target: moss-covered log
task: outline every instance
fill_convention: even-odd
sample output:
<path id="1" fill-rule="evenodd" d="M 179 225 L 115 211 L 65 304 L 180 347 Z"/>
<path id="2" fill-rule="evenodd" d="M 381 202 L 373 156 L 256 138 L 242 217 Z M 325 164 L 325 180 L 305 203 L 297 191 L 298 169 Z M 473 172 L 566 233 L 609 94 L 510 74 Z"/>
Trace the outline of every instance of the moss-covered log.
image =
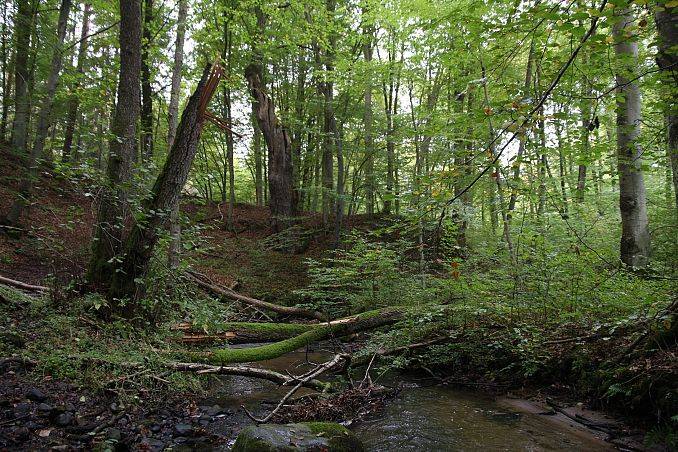
<path id="1" fill-rule="evenodd" d="M 201 329 L 196 329 L 189 325 L 181 329 L 186 332 L 180 341 L 189 344 L 196 344 L 222 341 L 226 341 L 231 344 L 236 344 L 266 342 L 274 342 L 281 341 L 302 334 L 320 326 L 319 324 L 270 323 L 236 322 L 225 322 L 218 325 L 207 332 Z"/>
<path id="2" fill-rule="evenodd" d="M 343 336 L 392 324 L 402 319 L 404 312 L 404 308 L 390 307 L 378 310 L 370 311 L 350 317 L 332 322 L 317 325 L 317 327 L 296 336 L 277 342 L 257 347 L 238 349 L 222 349 L 209 353 L 195 354 L 191 357 L 196 361 L 220 365 L 235 363 L 253 362 L 273 359 L 313 343 L 333 337 Z"/>

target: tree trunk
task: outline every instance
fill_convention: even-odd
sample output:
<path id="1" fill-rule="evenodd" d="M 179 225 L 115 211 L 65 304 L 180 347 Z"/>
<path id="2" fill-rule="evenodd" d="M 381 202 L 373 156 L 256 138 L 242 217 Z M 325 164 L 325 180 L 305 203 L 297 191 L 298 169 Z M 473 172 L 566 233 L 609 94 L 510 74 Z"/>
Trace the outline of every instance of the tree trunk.
<path id="1" fill-rule="evenodd" d="M 136 123 L 139 116 L 141 56 L 141 9 L 140 0 L 120 0 L 121 21 L 119 38 L 120 46 L 120 74 L 118 86 L 118 96 L 111 131 L 113 135 L 109 143 L 109 155 L 107 169 L 107 185 L 103 187 L 99 203 L 97 223 L 94 234 L 92 256 L 88 270 L 88 281 L 95 287 L 108 286 L 113 275 L 112 261 L 121 249 L 124 221 L 127 211 L 127 186 L 131 178 L 132 166 L 136 153 Z"/>
<path id="2" fill-rule="evenodd" d="M 7 26 L 9 18 L 8 15 L 8 2 L 4 2 L 2 16 L 1 44 L 2 80 L 2 91 L 3 95 L 2 106 L 2 112 L 0 118 L 0 141 L 5 141 L 6 135 L 7 120 L 10 100 L 10 92 L 11 78 L 7 76 L 11 70 L 11 66 L 7 42 Z"/>
<path id="3" fill-rule="evenodd" d="M 375 203 L 376 181 L 374 171 L 375 155 L 373 134 L 372 85 L 371 65 L 373 54 L 373 39 L 374 31 L 372 26 L 366 25 L 363 34 L 363 55 L 366 66 L 366 79 L 364 93 L 364 119 L 365 165 L 365 191 L 366 213 L 370 217 L 375 213 Z M 363 10 L 364 17 L 369 12 L 364 5 Z"/>
<path id="4" fill-rule="evenodd" d="M 142 98 L 141 113 L 141 129 L 140 138 L 141 144 L 140 157 L 139 161 L 149 161 L 153 155 L 153 109 L 151 69 L 152 62 L 149 50 L 150 50 L 152 37 L 151 26 L 153 19 L 153 0 L 144 0 L 143 31 L 141 57 L 141 94 Z"/>
<path id="5" fill-rule="evenodd" d="M 172 76 L 171 85 L 170 100 L 168 110 L 168 127 L 167 148 L 171 149 L 174 143 L 178 121 L 178 109 L 181 92 L 181 81 L 182 75 L 184 51 L 183 53 L 186 25 L 186 20 L 188 11 L 187 0 L 179 0 L 179 4 Z M 170 242 L 168 252 L 168 264 L 171 270 L 177 268 L 180 262 L 181 242 L 180 203 L 178 199 L 177 204 L 172 207 L 170 223 Z"/>
<path id="6" fill-rule="evenodd" d="M 525 152 L 525 145 L 527 137 L 527 131 L 519 131 L 519 146 L 516 158 L 513 164 L 513 178 L 508 208 L 507 217 L 510 221 L 516 205 L 519 185 L 521 184 L 520 171 L 521 161 Z M 532 85 L 532 66 L 534 61 L 535 45 L 534 38 L 531 43 L 528 56 L 524 88 L 524 96 L 528 96 Z"/>
<path id="7" fill-rule="evenodd" d="M 144 204 L 145 221 L 134 225 L 124 245 L 124 255 L 120 264 L 113 272 L 111 285 L 108 293 L 110 299 L 129 299 L 137 301 L 143 297 L 145 292 L 144 280 L 161 230 L 165 228 L 169 220 L 169 214 L 178 201 L 182 189 L 186 181 L 196 153 L 204 121 L 201 108 L 209 102 L 212 92 L 208 92 L 205 87 L 212 72 L 209 66 L 203 74 L 183 113 L 175 141 L 162 170 L 155 182 L 151 198 Z M 134 316 L 135 304 L 126 305 L 126 317 Z"/>
<path id="8" fill-rule="evenodd" d="M 79 95 L 78 91 L 84 75 L 84 61 L 86 57 L 88 46 L 89 18 L 91 11 L 91 3 L 86 3 L 84 7 L 80 41 L 78 52 L 76 72 L 76 78 L 71 88 L 71 95 L 68 102 L 68 106 L 67 121 L 64 138 L 64 143 L 62 151 L 62 161 L 67 163 L 70 159 L 75 127 L 77 122 L 79 103 Z"/>
<path id="9" fill-rule="evenodd" d="M 253 113 L 252 117 L 254 134 L 253 132 L 253 149 L 255 164 L 255 188 L 256 206 L 263 206 L 264 204 L 263 170 L 262 165 L 261 132 L 256 122 L 256 119 Z M 252 112 L 256 108 L 253 101 L 252 106 Z"/>
<path id="10" fill-rule="evenodd" d="M 226 142 L 227 152 L 228 174 L 229 200 L 227 211 L 227 226 L 228 230 L 233 230 L 233 213 L 236 200 L 235 195 L 235 181 L 234 158 L 234 139 L 231 131 L 226 131 Z M 227 11 L 224 26 L 224 46 L 222 56 L 227 65 L 227 72 L 229 75 L 232 71 L 232 46 L 233 34 L 229 27 L 231 21 Z M 225 118 L 230 127 L 233 127 L 232 110 L 231 91 L 229 85 L 224 85 L 224 108 Z"/>
<path id="11" fill-rule="evenodd" d="M 29 204 L 33 182 L 38 174 L 38 161 L 42 155 L 50 124 L 52 106 L 63 59 L 62 49 L 72 0 L 61 0 L 57 29 L 57 41 L 54 49 L 44 97 L 39 112 L 35 140 L 26 164 L 25 173 L 20 185 L 19 193 L 3 222 L 10 225 L 17 225 L 24 208 Z"/>
<path id="12" fill-rule="evenodd" d="M 290 137 L 288 133 L 277 118 L 272 100 L 265 91 L 262 83 L 263 69 L 261 65 L 252 62 L 245 70 L 248 87 L 253 99 L 253 111 L 268 148 L 268 180 L 270 197 L 269 201 L 271 212 L 273 229 L 278 232 L 290 225 L 296 213 L 296 196 L 293 186 L 293 169 Z"/>
<path id="13" fill-rule="evenodd" d="M 29 106 L 28 86 L 29 72 L 28 58 L 33 25 L 33 18 L 34 8 L 32 0 L 17 0 L 17 10 L 15 18 L 14 43 L 15 47 L 14 68 L 14 81 L 15 85 L 14 92 L 14 117 L 12 125 L 12 132 L 11 143 L 15 152 L 20 152 L 22 156 L 26 154 L 26 143 L 28 122 Z"/>
<path id="14" fill-rule="evenodd" d="M 678 217 L 678 104 L 676 100 L 678 96 L 678 80 L 678 54 L 676 50 L 678 46 L 678 9 L 675 5 L 669 8 L 664 1 L 659 1 L 655 13 L 655 20 L 659 36 L 659 52 L 657 56 L 657 63 L 662 72 L 662 76 L 665 82 L 663 86 L 665 90 L 665 107 L 668 128 L 667 139 L 668 144 L 667 149 L 672 175 L 673 187 L 675 199 L 676 214 Z"/>
<path id="15" fill-rule="evenodd" d="M 634 268 L 643 268 L 648 264 L 650 253 L 650 241 L 646 203 L 646 196 L 641 163 L 642 150 L 638 141 L 640 133 L 641 109 L 640 89 L 634 81 L 638 63 L 638 46 L 635 36 L 627 36 L 627 31 L 633 28 L 633 13 L 629 6 L 618 10 L 617 21 L 613 26 L 614 48 L 617 59 L 616 77 L 617 91 L 617 145 L 620 194 L 620 207 L 622 226 L 622 233 L 620 247 L 620 256 L 623 263 Z"/>

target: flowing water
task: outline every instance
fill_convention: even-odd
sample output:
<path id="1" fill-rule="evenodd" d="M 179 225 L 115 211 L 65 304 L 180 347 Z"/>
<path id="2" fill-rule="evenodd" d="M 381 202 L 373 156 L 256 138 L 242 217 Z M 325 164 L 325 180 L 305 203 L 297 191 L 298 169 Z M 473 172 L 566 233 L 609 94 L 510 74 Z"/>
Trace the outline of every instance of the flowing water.
<path id="1" fill-rule="evenodd" d="M 509 402 L 492 398 L 479 392 L 462 391 L 446 387 L 422 387 L 412 384 L 387 402 L 383 410 L 351 427 L 363 441 L 368 451 L 591 451 L 615 450 L 591 432 L 561 417 L 538 414 L 539 409 L 527 401 Z M 221 405 L 235 408 L 243 405 L 258 416 L 270 411 L 290 388 L 280 388 L 269 382 L 241 377 L 224 377 L 211 401 Z M 325 362 L 332 353 L 327 351 L 316 351 L 310 354 L 300 351 L 266 362 L 258 363 L 263 367 L 284 372 L 302 373 L 312 367 L 312 363 Z M 226 417 L 235 433 L 240 427 L 253 423 L 238 409 L 232 416 Z"/>

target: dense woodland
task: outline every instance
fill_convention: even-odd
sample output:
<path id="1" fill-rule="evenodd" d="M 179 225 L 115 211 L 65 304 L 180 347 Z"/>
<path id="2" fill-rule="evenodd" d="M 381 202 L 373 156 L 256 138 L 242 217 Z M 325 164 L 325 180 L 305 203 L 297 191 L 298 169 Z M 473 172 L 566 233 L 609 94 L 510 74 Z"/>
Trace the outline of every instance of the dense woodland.
<path id="1" fill-rule="evenodd" d="M 244 426 L 302 421 L 347 421 L 377 416 L 397 394 L 392 388 L 413 375 L 495 396 L 520 389 L 522 396 L 587 429 L 605 433 L 607 446 L 640 450 L 678 447 L 677 277 L 678 260 L 678 2 L 674 0 L 434 0 L 280 0 L 119 0 L 6 0 L 0 13 L 0 310 L 0 371 L 9 376 L 0 393 L 3 410 L 1 448 L 160 449 L 198 438 L 212 446 L 233 440 Z M 267 380 L 287 388 L 271 407 L 238 408 L 227 431 L 192 432 L 133 430 L 152 406 L 191 411 L 181 404 L 215 392 L 214 374 Z M 33 392 L 52 391 L 62 402 L 73 395 L 54 383 L 72 384 L 89 394 L 43 419 L 22 400 L 45 402 Z M 332 353 L 304 370 L 273 368 L 276 359 L 316 347 Z M 620 424 L 602 423 L 567 410 L 577 404 L 621 416 Z M 358 438 L 310 423 L 311 435 L 350 437 L 354 444 L 322 446 L 334 450 L 362 450 Z M 87 431 L 84 419 L 111 403 L 127 406 L 96 417 Z M 253 440 L 243 432 L 234 450 L 264 450 Z M 321 396 L 295 396 L 300 387 Z"/>

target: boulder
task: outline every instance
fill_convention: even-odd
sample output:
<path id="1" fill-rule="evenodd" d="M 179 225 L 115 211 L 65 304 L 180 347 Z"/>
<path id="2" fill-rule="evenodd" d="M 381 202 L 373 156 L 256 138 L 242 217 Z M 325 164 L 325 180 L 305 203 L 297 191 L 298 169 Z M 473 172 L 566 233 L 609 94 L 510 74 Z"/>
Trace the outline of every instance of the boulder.
<path id="1" fill-rule="evenodd" d="M 360 452 L 364 450 L 362 443 L 354 434 L 340 424 L 328 422 L 307 422 L 301 423 L 281 425 L 277 424 L 264 424 L 245 428 L 238 436 L 232 450 L 234 452 L 291 452 L 295 451 L 352 452 Z"/>

